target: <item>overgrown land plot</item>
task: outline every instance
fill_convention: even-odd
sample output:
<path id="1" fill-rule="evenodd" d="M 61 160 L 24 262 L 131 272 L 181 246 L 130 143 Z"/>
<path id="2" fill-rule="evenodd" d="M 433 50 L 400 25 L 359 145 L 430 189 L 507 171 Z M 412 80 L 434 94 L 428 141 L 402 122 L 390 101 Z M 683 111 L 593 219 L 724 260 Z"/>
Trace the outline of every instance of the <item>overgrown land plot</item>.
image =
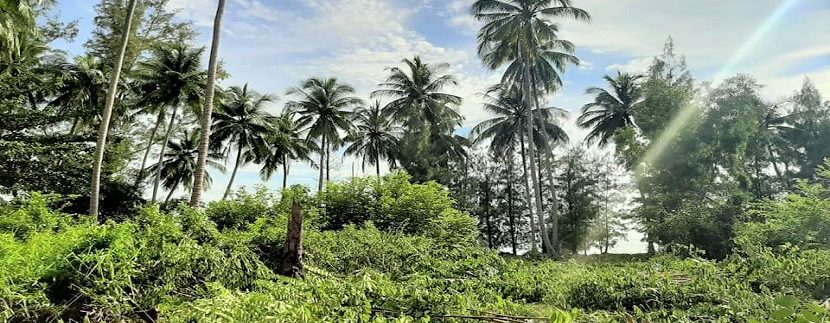
<path id="1" fill-rule="evenodd" d="M 830 322 L 830 104 L 821 94 L 830 90 L 828 0 L 145 0 L 0 0 L 0 321 L 12 323 L 47 322 L 525 322 Z"/>
<path id="2" fill-rule="evenodd" d="M 49 208 L 59 201 L 36 193 L 0 208 L 0 278 L 1 314 L 5 321 L 28 322 L 58 320 L 200 322 L 411 322 L 415 321 L 570 322 L 696 322 L 701 321 L 820 322 L 829 318 L 824 300 L 830 297 L 830 252 L 826 235 L 805 242 L 803 234 L 830 225 L 830 201 L 818 195 L 830 193 L 826 187 L 804 187 L 809 192 L 763 206 L 769 223 L 747 225 L 738 230 L 736 251 L 721 261 L 702 260 L 695 253 L 646 256 L 602 255 L 549 261 L 542 256 L 506 257 L 481 245 L 474 218 L 454 208 L 446 189 L 434 183 L 410 184 L 408 175 L 396 174 L 379 179 L 369 178 L 330 184 L 325 194 L 311 198 L 300 188 L 284 191 L 280 199 L 266 193 L 242 194 L 200 210 L 184 206 L 166 212 L 150 206 L 124 220 L 95 223 L 90 217 L 66 215 Z M 289 278 L 275 274 L 281 264 L 290 212 L 295 201 L 303 208 L 304 279 Z M 768 248 L 786 240 L 786 248 Z"/>

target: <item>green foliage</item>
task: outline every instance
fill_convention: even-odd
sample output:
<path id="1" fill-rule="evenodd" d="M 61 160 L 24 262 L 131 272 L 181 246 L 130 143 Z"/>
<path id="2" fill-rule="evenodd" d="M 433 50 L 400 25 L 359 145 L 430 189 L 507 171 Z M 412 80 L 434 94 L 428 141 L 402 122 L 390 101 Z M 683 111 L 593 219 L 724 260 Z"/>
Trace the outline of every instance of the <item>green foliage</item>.
<path id="1" fill-rule="evenodd" d="M 828 296 L 830 254 L 826 251 L 789 249 L 784 254 L 768 251 L 736 255 L 721 263 L 697 259 L 617 257 L 606 256 L 565 261 L 506 259 L 475 244 L 475 225 L 467 214 L 450 208 L 440 212 L 419 236 L 376 229 L 371 221 L 361 226 L 348 225 L 337 231 L 318 231 L 313 221 L 305 223 L 306 279 L 300 280 L 277 277 L 271 270 L 278 267 L 287 224 L 290 201 L 298 199 L 314 218 L 316 202 L 301 188 L 291 188 L 278 200 L 264 193 L 239 195 L 236 199 L 213 204 L 204 212 L 182 207 L 168 214 L 151 207 L 123 222 L 98 224 L 62 215 L 48 210 L 49 198 L 35 194 L 26 202 L 0 207 L 0 317 L 7 321 L 34 322 L 54 319 L 102 321 L 235 322 L 265 321 L 288 322 L 428 322 L 440 318 L 452 321 L 459 316 L 519 316 L 554 322 L 606 322 L 629 321 L 674 322 L 712 321 L 723 322 L 773 318 L 810 319 L 827 315 L 814 305 Z M 210 218 L 224 221 L 222 231 Z"/>
<path id="2" fill-rule="evenodd" d="M 749 221 L 739 226 L 736 243 L 744 249 L 749 249 L 757 247 L 768 247 L 775 248 L 785 245 L 792 245 L 804 248 L 821 248 L 830 251 L 830 200 L 825 196 L 827 189 L 822 186 L 802 183 L 802 194 L 792 194 L 781 200 L 772 200 L 763 202 L 753 211 L 749 213 Z"/>
<path id="3" fill-rule="evenodd" d="M 60 223 L 65 222 L 67 216 L 52 211 L 49 207 L 50 203 L 54 201 L 57 197 L 44 195 L 37 193 L 33 193 L 27 197 L 6 205 L 0 205 L 0 232 L 8 233 L 19 239 L 26 239 L 31 233 L 46 231 L 51 231 L 57 228 Z"/>
<path id="4" fill-rule="evenodd" d="M 803 302 L 797 298 L 792 296 L 782 296 L 775 300 L 776 309 L 772 313 L 769 322 L 774 323 L 796 322 L 800 323 L 825 322 L 830 319 L 830 310 L 826 306 L 822 306 L 812 302 Z M 751 320 L 750 323 L 761 322 L 757 320 Z"/>
<path id="5" fill-rule="evenodd" d="M 742 277 L 756 290 L 768 290 L 795 293 L 818 299 L 827 299 L 830 295 L 830 251 L 824 250 L 801 250 L 797 248 L 791 247 L 775 252 L 768 248 L 751 251 L 745 256 L 733 256 L 726 261 L 725 267 L 728 271 L 733 272 Z"/>
<path id="6" fill-rule="evenodd" d="M 209 219 L 213 221 L 220 230 L 234 229 L 239 230 L 243 230 L 253 223 L 259 218 L 271 218 L 275 216 L 277 211 L 274 205 L 276 199 L 266 189 L 259 189 L 255 194 L 249 194 L 243 191 L 239 193 L 231 199 L 228 199 L 212 202 L 209 205 L 206 212 Z"/>
<path id="7" fill-rule="evenodd" d="M 479 234 L 475 220 L 467 213 L 453 209 L 446 209 L 440 213 L 438 218 L 431 219 L 429 223 L 424 230 L 423 235 L 432 239 L 442 246 L 455 247 L 470 245 L 474 244 L 477 239 Z"/>
<path id="8" fill-rule="evenodd" d="M 459 216 L 448 211 L 452 209 L 453 203 L 446 188 L 434 182 L 430 182 L 423 184 L 411 184 L 409 175 L 400 172 L 391 174 L 381 178 L 360 178 L 341 183 L 330 183 L 324 192 L 320 194 L 319 201 L 323 206 L 322 218 L 325 229 L 339 229 L 349 224 L 362 224 L 371 220 L 380 230 L 413 234 L 421 233 L 429 228 L 431 221 L 438 219 L 443 215 L 452 216 Z"/>

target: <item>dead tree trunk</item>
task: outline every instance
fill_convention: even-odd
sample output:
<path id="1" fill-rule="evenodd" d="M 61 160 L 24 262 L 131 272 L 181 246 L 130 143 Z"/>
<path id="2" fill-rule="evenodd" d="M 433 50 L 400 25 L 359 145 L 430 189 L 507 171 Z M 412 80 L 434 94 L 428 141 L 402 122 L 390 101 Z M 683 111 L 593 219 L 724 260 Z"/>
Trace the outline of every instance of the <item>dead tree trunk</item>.
<path id="1" fill-rule="evenodd" d="M 302 231 L 303 217 L 302 210 L 299 202 L 294 199 L 292 206 L 291 217 L 288 224 L 287 233 L 282 255 L 282 259 L 279 270 L 279 274 L 290 277 L 297 278 L 304 278 L 302 259 L 303 254 L 302 237 L 303 229 Z"/>

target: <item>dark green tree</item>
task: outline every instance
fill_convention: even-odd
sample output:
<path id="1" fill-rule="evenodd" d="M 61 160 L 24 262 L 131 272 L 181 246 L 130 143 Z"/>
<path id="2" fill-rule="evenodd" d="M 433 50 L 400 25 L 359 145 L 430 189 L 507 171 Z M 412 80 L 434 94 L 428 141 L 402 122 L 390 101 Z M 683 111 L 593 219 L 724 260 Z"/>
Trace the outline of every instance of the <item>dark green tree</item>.
<path id="1" fill-rule="evenodd" d="M 594 96 L 594 102 L 586 104 L 582 109 L 582 114 L 577 121 L 580 127 L 592 129 L 586 138 L 587 143 L 598 142 L 601 147 L 608 144 L 615 133 L 618 129 L 635 126 L 632 114 L 633 110 L 638 109 L 642 102 L 642 92 L 638 83 L 642 76 L 619 72 L 615 78 L 606 74 L 604 78 L 611 87 L 611 91 L 596 87 L 592 87 L 586 90 L 586 94 Z"/>
<path id="2" fill-rule="evenodd" d="M 188 190 L 192 189 L 192 185 L 196 167 L 196 161 L 198 157 L 198 147 L 199 133 L 185 130 L 180 135 L 179 140 L 172 140 L 167 144 L 168 148 L 160 162 L 149 167 L 148 171 L 152 173 L 160 172 L 162 179 L 162 184 L 169 192 L 164 203 L 167 204 L 177 189 L 183 187 Z M 222 153 L 214 150 L 209 156 L 208 163 L 211 167 L 221 172 L 225 172 L 224 157 Z M 205 180 L 207 189 L 212 181 L 209 174 L 205 174 Z"/>
<path id="3" fill-rule="evenodd" d="M 230 152 L 235 146 L 235 159 L 233 171 L 223 197 L 224 200 L 230 195 L 235 178 L 240 166 L 260 159 L 258 155 L 260 147 L 267 146 L 266 139 L 274 129 L 270 126 L 276 118 L 266 110 L 268 104 L 278 100 L 275 96 L 267 94 L 261 94 L 249 89 L 247 84 L 241 87 L 233 86 L 225 93 L 226 99 L 219 106 L 218 110 L 213 115 L 214 123 L 211 132 L 213 147 L 225 146 L 225 155 L 231 156 Z"/>
<path id="4" fill-rule="evenodd" d="M 494 70 L 507 65 L 502 82 L 511 86 L 520 86 L 524 94 L 523 101 L 527 106 L 539 108 L 541 92 L 549 92 L 560 88 L 562 84 L 561 75 L 568 64 L 578 64 L 578 59 L 572 55 L 574 48 L 573 44 L 558 37 L 559 28 L 553 19 L 568 18 L 586 21 L 590 20 L 589 14 L 583 10 L 572 6 L 570 0 L 478 0 L 473 5 L 471 11 L 474 17 L 485 24 L 478 33 L 478 52 L 487 67 Z M 533 183 L 535 207 L 541 219 L 542 205 L 542 197 L 537 163 L 530 163 L 530 177 Z M 540 228 L 546 250 L 553 252 L 552 245 L 548 238 L 542 221 Z M 524 130 L 528 132 L 528 137 L 532 137 L 533 113 L 527 113 L 527 125 Z M 536 160 L 536 148 L 532 139 L 528 144 L 528 155 L 531 161 Z"/>
<path id="5" fill-rule="evenodd" d="M 205 74 L 201 62 L 202 49 L 193 49 L 184 44 L 178 44 L 173 46 L 155 48 L 151 59 L 141 64 L 140 80 L 137 88 L 141 98 L 137 101 L 137 105 L 145 108 L 141 111 L 153 115 L 158 114 L 155 124 L 151 130 L 141 167 L 137 176 L 136 183 L 140 182 L 144 176 L 144 168 L 156 139 L 156 132 L 161 128 L 166 126 L 157 164 L 160 164 L 171 137 L 174 132 L 179 111 L 188 112 L 198 115 L 198 108 L 202 100 L 205 87 Z M 157 168 L 154 176 L 152 202 L 157 201 L 158 190 L 162 177 Z M 164 120 L 169 111 L 169 122 Z"/>
<path id="6" fill-rule="evenodd" d="M 364 102 L 356 97 L 354 87 L 340 82 L 335 78 L 322 79 L 318 78 L 311 78 L 302 82 L 288 91 L 288 95 L 296 98 L 296 100 L 288 102 L 287 107 L 296 111 L 300 116 L 297 123 L 308 128 L 308 140 L 319 139 L 320 154 L 318 191 L 322 191 L 325 181 L 329 180 L 330 172 L 329 167 L 331 151 L 342 143 L 341 132 L 348 133 L 353 129 L 352 117 L 354 108 L 360 105 Z"/>
<path id="7" fill-rule="evenodd" d="M 283 172 L 283 178 L 282 187 L 284 191 L 287 187 L 287 181 L 289 174 L 291 161 L 298 161 L 312 163 L 311 155 L 312 151 L 318 149 L 312 141 L 307 140 L 303 134 L 303 130 L 297 120 L 297 113 L 291 110 L 286 108 L 274 120 L 271 126 L 273 128 L 268 134 L 265 139 L 265 145 L 259 148 L 263 151 L 257 153 L 260 159 L 256 162 L 263 165 L 259 174 L 265 179 L 271 178 L 281 167 Z"/>
<path id="8" fill-rule="evenodd" d="M 401 128 L 383 114 L 379 100 L 373 105 L 358 109 L 355 114 L 354 118 L 355 130 L 345 138 L 346 142 L 352 143 L 346 148 L 345 153 L 360 156 L 362 156 L 362 164 L 364 168 L 367 162 L 376 167 L 376 175 L 380 177 L 380 163 L 385 160 L 390 165 L 394 165 L 395 161 L 394 159 L 397 154 L 398 138 L 401 132 Z"/>

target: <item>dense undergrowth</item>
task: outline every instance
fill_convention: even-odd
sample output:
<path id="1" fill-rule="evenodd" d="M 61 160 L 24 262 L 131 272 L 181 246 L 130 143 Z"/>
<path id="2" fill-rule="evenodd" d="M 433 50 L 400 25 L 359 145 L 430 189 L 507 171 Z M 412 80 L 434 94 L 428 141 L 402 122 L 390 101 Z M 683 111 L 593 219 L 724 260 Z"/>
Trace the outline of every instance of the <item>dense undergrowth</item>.
<path id="1" fill-rule="evenodd" d="M 94 223 L 90 218 L 51 211 L 57 200 L 36 193 L 0 208 L 0 319 L 12 322 L 75 321 L 248 322 L 362 322 L 469 321 L 473 317 L 500 317 L 507 322 L 539 317 L 555 322 L 646 322 L 719 321 L 821 322 L 829 317 L 823 301 L 830 297 L 830 251 L 812 242 L 803 248 L 793 242 L 782 248 L 763 247 L 757 240 L 774 235 L 774 228 L 745 228 L 741 236 L 742 248 L 722 262 L 665 255 L 652 257 L 600 256 L 559 261 L 506 258 L 477 244 L 474 221 L 454 209 L 441 186 L 412 185 L 401 175 L 334 185 L 318 201 L 298 190 L 286 191 L 281 199 L 262 192 L 211 204 L 205 211 L 182 207 L 166 213 L 152 206 L 121 222 Z M 271 270 L 279 264 L 290 200 L 300 198 L 306 211 L 305 245 L 306 279 L 299 280 L 278 276 Z M 793 203 L 805 203 L 794 198 L 766 208 L 771 217 L 779 211 L 792 215 Z"/>

